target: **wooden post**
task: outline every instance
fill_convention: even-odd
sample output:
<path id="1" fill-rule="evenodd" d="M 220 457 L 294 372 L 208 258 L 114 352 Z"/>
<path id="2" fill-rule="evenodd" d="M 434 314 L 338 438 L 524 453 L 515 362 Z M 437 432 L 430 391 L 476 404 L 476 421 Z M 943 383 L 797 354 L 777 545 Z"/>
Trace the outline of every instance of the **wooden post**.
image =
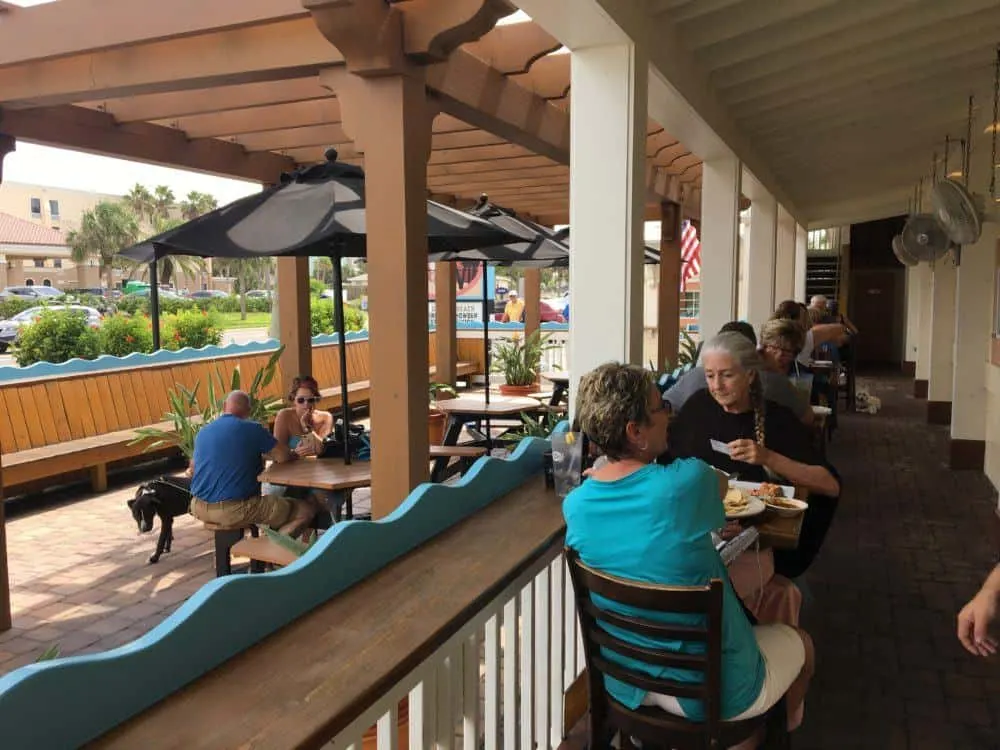
<path id="1" fill-rule="evenodd" d="M 682 263 L 681 254 L 681 210 L 678 204 L 664 201 L 661 205 L 661 222 L 660 259 L 657 315 L 658 329 L 657 360 L 655 364 L 657 369 L 664 367 L 664 363 L 669 361 L 671 369 L 676 367 L 679 349 L 680 301 L 680 284 Z"/>
<path id="2" fill-rule="evenodd" d="M 299 374 L 312 374 L 310 301 L 308 271 L 309 259 L 304 257 L 278 257 L 277 262 L 277 303 L 274 307 L 278 315 L 278 339 L 286 347 L 279 362 L 283 379 L 283 392 L 287 392 L 293 379 Z M 326 387 L 333 384 L 322 384 Z"/>
<path id="3" fill-rule="evenodd" d="M 540 312 L 541 292 L 540 269 L 536 268 L 527 268 L 524 272 L 524 291 L 525 309 L 524 332 L 525 338 L 540 329 Z"/>
<path id="4" fill-rule="evenodd" d="M 2 469 L 0 469 L 0 632 L 9 630 L 12 626 L 12 616 L 9 580 L 10 575 L 7 555 L 6 534 L 6 526 L 3 496 Z M 0 184 L 2 184 L 4 157 L 15 149 L 16 144 L 14 138 L 0 133 Z M 2 456 L 0 456 L 0 463 L 2 463 Z"/>
<path id="5" fill-rule="evenodd" d="M 434 381 L 454 385 L 457 378 L 456 301 L 456 271 L 454 263 L 445 262 L 435 264 L 435 285 L 436 349 L 435 358 L 436 372 Z"/>

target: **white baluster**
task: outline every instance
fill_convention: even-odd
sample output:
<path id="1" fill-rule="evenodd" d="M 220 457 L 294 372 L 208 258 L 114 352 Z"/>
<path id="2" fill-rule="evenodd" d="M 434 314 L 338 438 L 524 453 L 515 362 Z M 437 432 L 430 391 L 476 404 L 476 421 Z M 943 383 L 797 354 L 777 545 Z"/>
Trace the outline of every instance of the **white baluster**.
<path id="1" fill-rule="evenodd" d="M 551 658 L 550 673 L 550 710 L 551 714 L 550 747 L 557 748 L 561 743 L 564 732 L 563 722 L 565 633 L 564 604 L 565 600 L 564 585 L 565 580 L 563 575 L 564 563 L 561 556 L 550 565 L 552 611 L 550 617 L 551 631 L 550 654 Z"/>
<path id="2" fill-rule="evenodd" d="M 390 707 L 389 711 L 380 718 L 377 723 L 377 750 L 398 750 L 399 743 L 398 732 L 398 704 L 394 701 Z"/>
<path id="3" fill-rule="evenodd" d="M 534 669 L 535 683 L 535 742 L 539 750 L 546 750 L 548 741 L 550 715 L 549 711 L 550 691 L 549 687 L 550 637 L 550 604 L 551 600 L 549 572 L 547 566 L 539 572 L 534 582 L 535 594 L 535 665 Z"/>
<path id="4" fill-rule="evenodd" d="M 534 681 L 534 655 L 533 582 L 529 582 L 521 591 L 521 644 L 520 693 L 521 703 L 520 710 L 521 750 L 534 750 L 534 707 L 533 703 Z"/>
<path id="5" fill-rule="evenodd" d="M 480 650 L 481 638 L 477 629 L 464 643 L 463 666 L 464 685 L 462 691 L 463 704 L 462 708 L 463 724 L 462 728 L 463 736 L 463 750 L 478 750 L 480 738 L 482 731 L 482 718 L 480 712 Z"/>
<path id="6" fill-rule="evenodd" d="M 564 615 L 565 619 L 564 640 L 565 645 L 564 676 L 564 690 L 569 688 L 576 677 L 576 647 L 577 641 L 576 632 L 578 623 L 575 605 L 574 591 L 567 564 L 563 558 L 562 564 L 565 583 L 565 606 Z"/>
<path id="7" fill-rule="evenodd" d="M 487 619 L 485 626 L 485 750 L 500 750 L 502 739 L 500 733 L 500 710 L 501 670 L 500 659 L 499 614 Z"/>
<path id="8" fill-rule="evenodd" d="M 504 605 L 503 624 L 503 750 L 517 750 L 519 725 L 518 716 L 518 637 L 519 597 L 516 595 Z"/>
<path id="9" fill-rule="evenodd" d="M 435 735 L 436 709 L 435 705 L 436 695 L 436 670 L 428 669 L 423 680 L 409 692 L 409 750 L 430 750 L 434 745 Z"/>
<path id="10" fill-rule="evenodd" d="M 438 750 L 453 750 L 454 742 L 455 721 L 452 711 L 454 701 L 451 693 L 452 683 L 452 672 L 457 668 L 450 656 L 441 660 L 437 666 L 436 710 L 434 714 L 435 726 L 435 738 L 434 747 Z"/>

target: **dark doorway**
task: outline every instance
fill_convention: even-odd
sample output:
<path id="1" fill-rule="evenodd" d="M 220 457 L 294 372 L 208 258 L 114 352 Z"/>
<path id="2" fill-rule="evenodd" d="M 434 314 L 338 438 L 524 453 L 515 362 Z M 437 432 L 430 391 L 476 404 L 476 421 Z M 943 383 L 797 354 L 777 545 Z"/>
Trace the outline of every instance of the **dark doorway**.
<path id="1" fill-rule="evenodd" d="M 859 269 L 852 272 L 849 296 L 849 316 L 861 332 L 857 342 L 857 357 L 859 364 L 897 367 L 903 358 L 905 309 L 905 270 L 901 267 L 897 269 Z"/>

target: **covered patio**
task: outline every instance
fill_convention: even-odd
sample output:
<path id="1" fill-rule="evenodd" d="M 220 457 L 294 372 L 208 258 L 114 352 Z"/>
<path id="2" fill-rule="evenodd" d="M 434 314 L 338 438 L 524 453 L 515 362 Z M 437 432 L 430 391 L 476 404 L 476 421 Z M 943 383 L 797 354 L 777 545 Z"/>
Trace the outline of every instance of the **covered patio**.
<path id="1" fill-rule="evenodd" d="M 79 588 L 90 576 L 126 577 L 85 567 L 83 554 L 19 580 L 16 567 L 38 516 L 19 518 L 0 528 L 0 603 L 12 572 L 13 619 L 0 608 L 0 671 L 28 662 L 35 644 L 63 638 L 88 657 L 36 668 L 3 683 L 22 746 L 31 738 L 30 712 L 104 679 L 110 687 L 76 706 L 52 736 L 109 747 L 377 747 L 557 748 L 587 709 L 578 628 L 562 555 L 563 524 L 556 499 L 541 490 L 543 440 L 527 438 L 508 460 L 483 459 L 456 487 L 428 486 L 428 365 L 441 383 L 456 381 L 455 270 L 445 263 L 436 269 L 436 331 L 428 337 L 426 198 L 463 207 L 483 194 L 547 226 L 571 225 L 570 393 L 583 373 L 606 360 L 643 361 L 643 220 L 661 220 L 658 361 L 677 359 L 681 220 L 694 219 L 702 229 L 700 330 L 708 336 L 734 318 L 759 326 L 781 300 L 806 297 L 806 231 L 901 214 L 941 135 L 964 126 L 968 89 L 986 101 L 1000 9 L 984 0 L 912 3 L 899 30 L 900 3 L 806 2 L 773 7 L 738 1 L 520 0 L 521 15 L 507 0 L 289 0 L 156 3 L 62 0 L 30 9 L 0 4 L 0 160 L 20 139 L 273 183 L 294 167 L 320 161 L 327 146 L 366 171 L 370 340 L 365 345 L 373 430 L 371 509 L 375 523 L 345 523 L 298 562 L 272 574 L 215 580 L 178 572 L 203 551 L 196 527 L 169 571 L 134 570 L 100 601 Z M 804 625 L 814 632 L 821 657 L 803 740 L 805 747 L 985 747 L 997 737 L 997 679 L 960 652 L 952 632 L 955 612 L 987 572 L 995 496 L 982 468 L 996 481 L 998 440 L 987 417 L 998 392 L 994 307 L 997 225 L 988 225 L 962 262 L 906 270 L 905 353 L 917 376 L 913 396 L 899 377 L 870 382 L 884 404 L 879 415 L 846 414 L 829 454 L 845 477 L 844 508 L 817 566 L 805 577 Z M 279 259 L 278 308 L 283 377 L 313 371 L 306 259 Z M 982 193 L 995 172 L 976 123 L 972 183 Z M 537 274 L 528 285 L 528 330 L 537 326 Z M 165 605 L 147 608 L 129 596 L 144 591 Z M 216 717 L 239 710 L 239 725 L 223 728 Z M 740 237 L 741 212 L 749 208 L 749 233 Z M 132 690 L 137 673 L 160 675 Z"/>

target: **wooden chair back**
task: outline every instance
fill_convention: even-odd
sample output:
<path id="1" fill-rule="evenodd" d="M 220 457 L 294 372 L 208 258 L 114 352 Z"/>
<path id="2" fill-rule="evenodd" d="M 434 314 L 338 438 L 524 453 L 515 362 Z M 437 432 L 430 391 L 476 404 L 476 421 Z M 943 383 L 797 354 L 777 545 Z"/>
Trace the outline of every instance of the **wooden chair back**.
<path id="1" fill-rule="evenodd" d="M 718 748 L 736 744 L 752 734 L 764 720 L 723 723 L 721 717 L 721 690 L 723 582 L 715 578 L 702 587 L 675 587 L 632 581 L 606 574 L 584 564 L 575 550 L 567 548 L 566 555 L 573 584 L 587 667 L 590 702 L 591 743 L 593 747 L 606 746 L 616 730 L 641 739 L 643 743 L 674 748 Z M 647 692 L 702 701 L 705 708 L 706 722 L 696 723 L 654 707 L 627 708 L 609 696 L 603 683 L 606 675 Z M 603 607 L 593 601 L 594 594 L 617 604 L 658 614 L 703 615 L 704 621 L 697 625 L 670 624 L 648 616 L 627 616 Z M 612 660 L 609 654 L 635 659 L 649 665 L 687 670 L 702 676 L 702 682 L 684 682 L 652 676 Z M 704 646 L 689 653 L 640 646 L 610 633 L 602 626 L 611 626 L 632 635 Z"/>

